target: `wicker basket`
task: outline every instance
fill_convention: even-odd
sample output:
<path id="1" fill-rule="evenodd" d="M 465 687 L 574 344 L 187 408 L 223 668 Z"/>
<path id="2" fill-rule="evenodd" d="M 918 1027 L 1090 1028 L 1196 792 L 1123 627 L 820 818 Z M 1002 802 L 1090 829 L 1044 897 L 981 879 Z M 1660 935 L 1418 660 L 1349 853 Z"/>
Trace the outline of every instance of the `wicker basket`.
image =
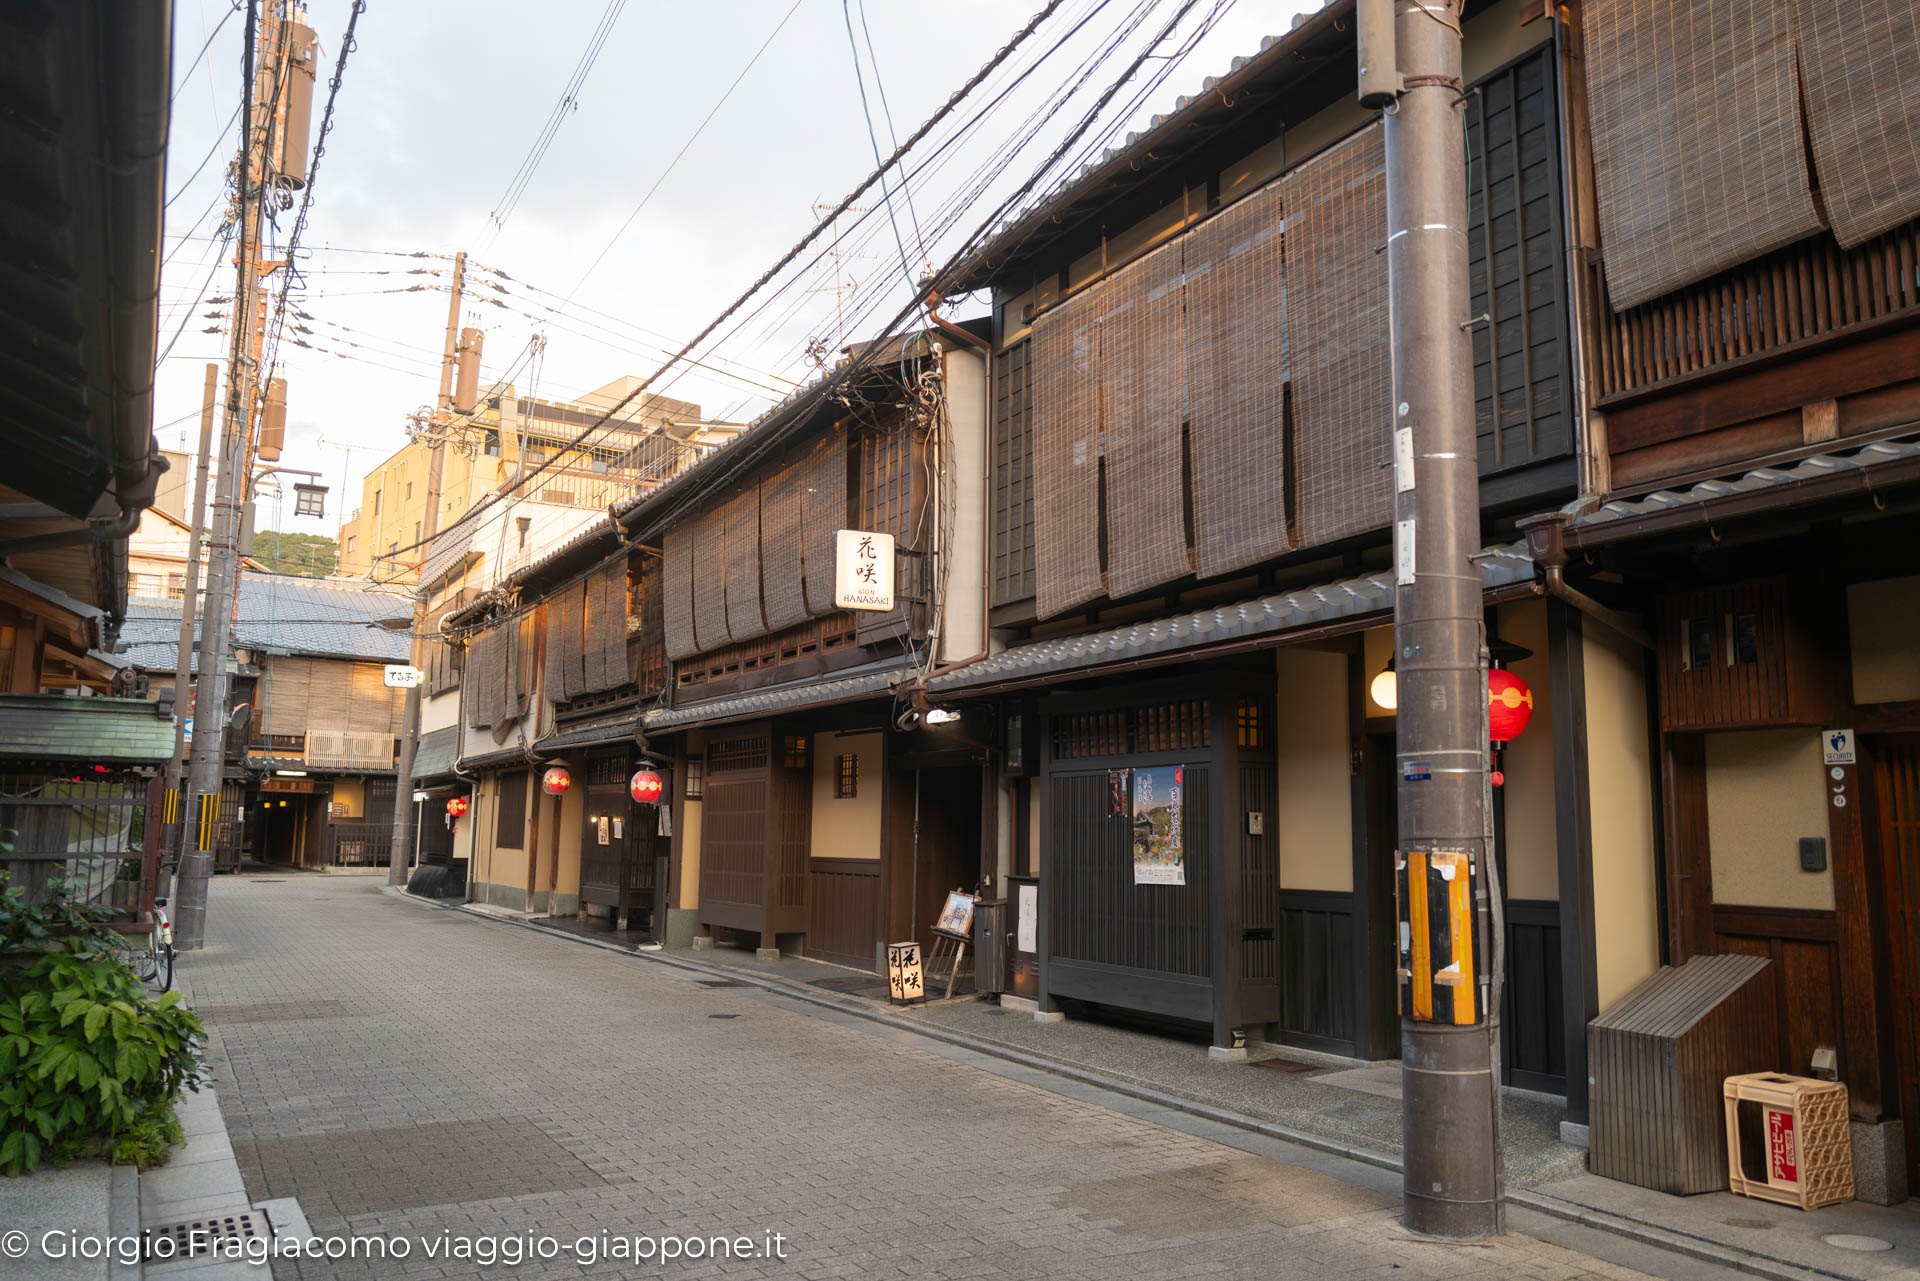
<path id="1" fill-rule="evenodd" d="M 1846 1085 L 1772 1073 L 1728 1077 L 1724 1088 L 1731 1191 L 1810 1210 L 1854 1199 L 1855 1192 L 1852 1161 L 1848 1091 Z"/>

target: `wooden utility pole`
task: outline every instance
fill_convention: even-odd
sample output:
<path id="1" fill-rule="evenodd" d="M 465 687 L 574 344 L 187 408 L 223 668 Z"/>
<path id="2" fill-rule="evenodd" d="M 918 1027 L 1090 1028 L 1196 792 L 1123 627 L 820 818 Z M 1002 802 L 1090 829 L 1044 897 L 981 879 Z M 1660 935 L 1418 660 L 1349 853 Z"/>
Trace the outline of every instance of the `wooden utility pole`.
<path id="1" fill-rule="evenodd" d="M 447 435 L 452 425 L 455 364 L 460 352 L 459 312 L 463 301 L 465 251 L 456 254 L 444 345 L 440 387 L 433 420 L 422 546 L 415 550 L 421 568 L 416 580 L 412 628 L 411 665 L 418 670 L 422 666 L 428 603 L 425 567 L 433 536 L 437 533 Z M 416 803 L 413 798 L 413 775 L 420 734 L 422 690 L 417 683 L 406 690 L 396 778 L 395 802 L 389 866 L 389 885 L 405 884 L 415 838 Z"/>
<path id="2" fill-rule="evenodd" d="M 303 59 L 310 59 L 311 33 L 295 19 L 286 0 L 249 0 L 247 63 L 249 93 L 241 152 L 236 165 L 236 277 L 227 387 L 214 501 L 206 513 L 208 565 L 199 641 L 195 731 L 181 813 L 182 835 L 174 913 L 177 947 L 192 951 L 204 945 L 208 886 L 217 831 L 226 751 L 228 671 L 237 571 L 237 546 L 262 390 L 259 384 L 267 305 L 264 278 L 286 264 L 262 258 L 262 236 L 269 198 L 304 179 L 307 138 L 289 138 L 286 125 L 297 116 L 304 128 L 305 110 L 294 110 L 297 42 Z M 299 172 L 288 173 L 289 156 Z"/>
<path id="3" fill-rule="evenodd" d="M 1414 1232 L 1456 1239 L 1494 1235 L 1505 1230 L 1497 1040 L 1500 942 L 1489 794 L 1487 660 L 1481 575 L 1473 557 L 1481 542 L 1470 333 L 1466 179 L 1460 26 L 1463 0 L 1361 0 L 1358 15 L 1361 103 L 1385 110 L 1387 229 L 1394 404 L 1397 726 L 1399 848 L 1396 854 L 1403 1040 L 1404 1222 Z"/>

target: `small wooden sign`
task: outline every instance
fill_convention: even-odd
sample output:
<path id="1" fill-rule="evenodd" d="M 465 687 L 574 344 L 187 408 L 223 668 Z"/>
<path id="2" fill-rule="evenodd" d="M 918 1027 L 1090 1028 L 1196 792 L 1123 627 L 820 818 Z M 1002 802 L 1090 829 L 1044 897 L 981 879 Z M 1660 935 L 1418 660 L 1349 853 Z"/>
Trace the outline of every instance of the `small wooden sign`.
<path id="1" fill-rule="evenodd" d="M 597 845 L 610 845 L 609 820 L 608 816 L 600 816 L 595 819 Z"/>
<path id="2" fill-rule="evenodd" d="M 889 944 L 887 950 L 890 1003 L 905 1005 L 918 1001 L 924 1003 L 926 996 L 919 943 L 915 942 Z"/>

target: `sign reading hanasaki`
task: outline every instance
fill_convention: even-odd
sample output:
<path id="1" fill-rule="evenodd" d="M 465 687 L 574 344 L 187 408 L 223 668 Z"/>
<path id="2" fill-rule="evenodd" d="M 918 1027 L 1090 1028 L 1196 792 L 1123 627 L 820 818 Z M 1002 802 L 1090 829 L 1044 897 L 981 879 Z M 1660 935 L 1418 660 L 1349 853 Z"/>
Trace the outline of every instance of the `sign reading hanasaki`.
<path id="1" fill-rule="evenodd" d="M 835 556 L 835 606 L 841 610 L 889 611 L 894 607 L 895 548 L 893 535 L 853 530 L 835 530 L 834 534 Z"/>

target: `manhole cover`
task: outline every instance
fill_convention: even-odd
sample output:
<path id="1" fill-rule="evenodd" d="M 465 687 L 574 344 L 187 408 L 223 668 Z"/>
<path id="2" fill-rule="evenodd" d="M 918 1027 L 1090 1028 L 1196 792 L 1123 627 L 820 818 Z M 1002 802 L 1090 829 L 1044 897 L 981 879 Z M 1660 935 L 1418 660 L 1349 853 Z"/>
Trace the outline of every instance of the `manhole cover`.
<path id="1" fill-rule="evenodd" d="M 745 984 L 737 981 L 720 979 L 721 980 L 697 980 L 698 985 L 708 988 L 717 989 L 744 988 Z"/>
<path id="2" fill-rule="evenodd" d="M 1834 1234 L 1821 1237 L 1824 1243 L 1833 1247 L 1856 1252 L 1874 1252 L 1889 1251 L 1894 1248 L 1891 1242 L 1873 1236 L 1849 1234 Z"/>
<path id="3" fill-rule="evenodd" d="M 1278 1057 L 1250 1061 L 1250 1066 L 1268 1069 L 1289 1074 L 1300 1074 L 1318 1070 L 1315 1065 Z"/>
<path id="4" fill-rule="evenodd" d="M 714 1013 L 707 1016 L 709 1019 L 728 1020 L 733 1019 L 739 1016 L 733 1013 Z"/>
<path id="5" fill-rule="evenodd" d="M 142 1235 L 142 1261 L 185 1259 L 212 1252 L 226 1242 L 244 1243 L 249 1240 L 270 1238 L 270 1230 L 248 1210 L 146 1229 Z M 237 1249 L 227 1248 L 221 1251 L 229 1257 L 241 1257 Z"/>

